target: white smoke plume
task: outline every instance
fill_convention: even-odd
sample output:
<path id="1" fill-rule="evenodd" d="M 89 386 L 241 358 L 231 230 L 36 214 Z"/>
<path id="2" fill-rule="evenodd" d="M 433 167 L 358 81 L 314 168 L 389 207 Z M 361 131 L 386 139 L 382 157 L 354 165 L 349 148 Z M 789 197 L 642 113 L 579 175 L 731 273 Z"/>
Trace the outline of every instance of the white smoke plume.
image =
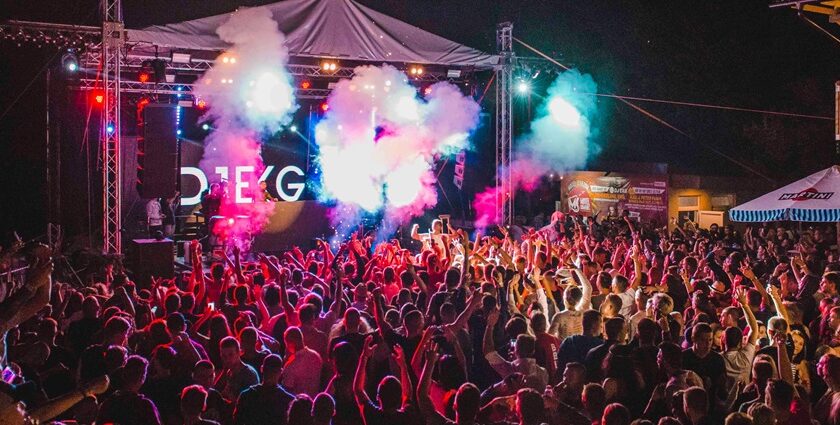
<path id="1" fill-rule="evenodd" d="M 292 79 L 286 69 L 288 52 L 284 45 L 285 40 L 269 10 L 263 7 L 241 9 L 231 14 L 227 22 L 217 29 L 218 35 L 225 41 L 231 44 L 231 48 L 217 57 L 214 66 L 197 83 L 195 91 L 198 98 L 206 102 L 209 109 L 204 119 L 214 121 L 214 129 L 205 140 L 205 150 L 200 166 L 206 174 L 216 176 L 217 167 L 228 167 L 227 186 L 228 195 L 221 207 L 220 214 L 235 219 L 218 221 L 214 231 L 242 240 L 247 239 L 247 235 L 261 231 L 273 210 L 273 204 L 264 202 L 258 180 L 265 168 L 260 155 L 262 138 L 267 133 L 278 131 L 291 120 L 291 115 L 296 109 Z"/>

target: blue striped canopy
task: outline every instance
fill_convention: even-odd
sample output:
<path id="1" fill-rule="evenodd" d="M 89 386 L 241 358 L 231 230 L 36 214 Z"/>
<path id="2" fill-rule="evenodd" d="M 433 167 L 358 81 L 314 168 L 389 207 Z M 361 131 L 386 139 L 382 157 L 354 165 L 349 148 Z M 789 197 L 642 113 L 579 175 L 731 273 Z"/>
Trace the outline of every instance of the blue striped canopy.
<path id="1" fill-rule="evenodd" d="M 814 222 L 840 222 L 840 166 L 835 165 L 734 208 L 729 211 L 729 216 L 732 221 L 744 222 L 791 221 Z"/>

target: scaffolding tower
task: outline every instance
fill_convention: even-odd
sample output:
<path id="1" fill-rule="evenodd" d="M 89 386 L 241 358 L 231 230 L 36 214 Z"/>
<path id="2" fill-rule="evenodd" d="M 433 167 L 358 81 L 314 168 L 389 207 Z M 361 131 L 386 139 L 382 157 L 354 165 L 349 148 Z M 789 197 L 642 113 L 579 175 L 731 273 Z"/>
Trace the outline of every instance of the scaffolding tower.
<path id="1" fill-rule="evenodd" d="M 515 64 L 515 56 L 513 50 L 513 25 L 510 21 L 497 25 L 497 46 L 500 57 L 499 64 L 496 70 L 496 138 L 495 148 L 496 170 L 496 204 L 496 223 L 500 225 L 511 225 L 513 220 L 513 212 L 514 204 L 512 188 L 512 176 L 510 168 L 512 157 L 512 104 L 513 76 Z"/>

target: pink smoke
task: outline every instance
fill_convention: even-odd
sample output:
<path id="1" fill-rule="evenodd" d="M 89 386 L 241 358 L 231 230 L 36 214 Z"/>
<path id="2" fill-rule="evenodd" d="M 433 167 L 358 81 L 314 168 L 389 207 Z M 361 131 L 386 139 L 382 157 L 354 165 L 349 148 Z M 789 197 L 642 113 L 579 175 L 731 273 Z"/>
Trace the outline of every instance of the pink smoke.
<path id="1" fill-rule="evenodd" d="M 469 134 L 477 124 L 479 106 L 452 84 L 441 82 L 431 86 L 429 95 L 424 99 L 418 96 L 416 87 L 412 86 L 403 72 L 389 65 L 380 67 L 368 66 L 357 67 L 353 79 L 339 81 L 328 99 L 329 109 L 324 118 L 316 127 L 315 136 L 319 146 L 323 188 L 322 199 L 337 201 L 339 207 L 334 214 L 334 225 L 351 223 L 359 218 L 362 211 L 369 212 L 384 211 L 383 228 L 390 228 L 421 214 L 437 203 L 436 179 L 432 171 L 437 158 L 463 149 L 467 146 Z M 353 211 L 345 215 L 341 211 Z"/>
<path id="2" fill-rule="evenodd" d="M 509 169 L 511 177 L 511 188 L 505 191 L 505 188 L 492 186 L 487 188 L 481 193 L 477 193 L 473 203 L 473 207 L 476 213 L 475 225 L 477 229 L 486 229 L 489 225 L 498 224 L 496 213 L 496 209 L 497 197 L 501 196 L 506 197 L 514 196 L 517 190 L 523 190 L 527 192 L 533 191 L 537 186 L 541 177 L 547 173 L 550 169 L 548 165 L 541 161 L 531 158 L 521 158 L 513 161 Z"/>

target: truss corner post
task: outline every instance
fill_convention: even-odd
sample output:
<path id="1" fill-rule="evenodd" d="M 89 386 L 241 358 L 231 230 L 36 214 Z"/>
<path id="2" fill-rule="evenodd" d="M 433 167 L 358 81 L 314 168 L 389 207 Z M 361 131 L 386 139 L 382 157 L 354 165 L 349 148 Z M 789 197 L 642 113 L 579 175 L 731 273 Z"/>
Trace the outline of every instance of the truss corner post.
<path id="1" fill-rule="evenodd" d="M 497 46 L 501 60 L 496 68 L 496 149 L 495 153 L 496 161 L 496 222 L 503 225 L 511 225 L 513 221 L 514 194 L 512 184 L 512 174 L 510 168 L 512 157 L 512 102 L 513 76 L 515 56 L 513 50 L 513 24 L 508 22 L 497 25 Z"/>
<path id="2" fill-rule="evenodd" d="M 102 51 L 100 55 L 104 96 L 101 125 L 103 186 L 103 252 L 109 254 L 122 254 L 121 217 L 122 162 L 121 153 L 121 98 L 120 94 L 121 76 L 121 61 L 124 53 L 125 33 L 122 18 L 121 0 L 103 0 Z"/>

